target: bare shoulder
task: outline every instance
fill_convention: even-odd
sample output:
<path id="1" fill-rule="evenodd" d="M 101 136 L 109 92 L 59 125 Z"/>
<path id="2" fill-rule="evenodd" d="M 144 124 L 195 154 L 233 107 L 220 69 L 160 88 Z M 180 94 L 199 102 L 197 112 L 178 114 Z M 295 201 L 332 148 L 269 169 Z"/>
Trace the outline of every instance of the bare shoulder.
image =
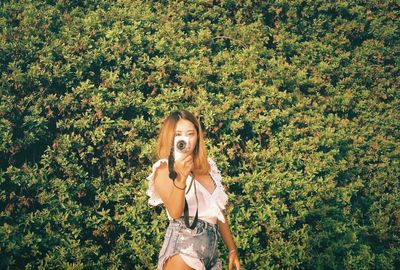
<path id="1" fill-rule="evenodd" d="M 165 179 L 169 179 L 169 175 L 168 166 L 166 163 L 163 163 L 156 169 L 155 174 L 155 179 L 156 183 L 160 181 L 160 180 L 163 181 Z"/>
<path id="2" fill-rule="evenodd" d="M 154 177 L 155 184 L 155 188 L 160 195 L 163 201 L 164 201 L 164 203 L 168 193 L 171 191 L 173 183 L 172 182 L 169 178 L 169 174 L 168 165 L 164 163 L 158 167 L 155 173 L 155 179 Z"/>

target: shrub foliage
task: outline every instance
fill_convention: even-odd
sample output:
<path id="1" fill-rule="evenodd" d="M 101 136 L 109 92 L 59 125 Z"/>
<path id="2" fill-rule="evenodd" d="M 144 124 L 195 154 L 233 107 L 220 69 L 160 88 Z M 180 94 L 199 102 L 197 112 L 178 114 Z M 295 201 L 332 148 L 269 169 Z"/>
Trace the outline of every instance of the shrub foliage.
<path id="1" fill-rule="evenodd" d="M 154 269 L 168 219 L 161 207 L 150 208 L 145 194 L 150 166 L 155 159 L 154 146 L 160 122 L 173 110 L 184 108 L 197 113 L 206 133 L 208 150 L 222 171 L 230 202 L 227 211 L 244 269 L 394 269 L 400 266 L 399 70 L 399 4 L 395 1 L 311 1 L 305 0 L 237 1 L 130 1 L 5 0 L 0 6 L 0 269 Z M 225 258 L 226 250 L 221 246 L 221 255 Z"/>

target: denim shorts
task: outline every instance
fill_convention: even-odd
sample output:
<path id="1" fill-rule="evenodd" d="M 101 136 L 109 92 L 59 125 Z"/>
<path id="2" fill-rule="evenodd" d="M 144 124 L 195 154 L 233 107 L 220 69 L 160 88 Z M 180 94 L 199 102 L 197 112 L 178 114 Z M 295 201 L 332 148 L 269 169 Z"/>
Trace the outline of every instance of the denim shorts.
<path id="1" fill-rule="evenodd" d="M 218 245 L 219 235 L 218 226 L 199 219 L 195 228 L 192 230 L 186 227 L 182 218 L 171 220 L 166 232 L 164 242 L 160 251 L 157 270 L 162 270 L 164 265 L 168 258 L 177 254 L 181 254 L 187 257 L 200 260 L 204 266 L 204 269 L 211 270 L 223 269 L 219 258 Z M 190 224 L 193 222 L 190 219 Z"/>

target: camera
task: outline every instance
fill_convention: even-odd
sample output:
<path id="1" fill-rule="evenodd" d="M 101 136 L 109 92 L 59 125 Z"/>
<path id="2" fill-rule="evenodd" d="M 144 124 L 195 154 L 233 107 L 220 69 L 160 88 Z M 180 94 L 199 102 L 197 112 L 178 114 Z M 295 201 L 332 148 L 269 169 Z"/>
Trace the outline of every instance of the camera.
<path id="1" fill-rule="evenodd" d="M 174 139 L 174 158 L 175 160 L 179 159 L 182 155 L 183 154 L 187 153 L 190 149 L 189 140 L 189 138 L 185 136 L 176 136 Z"/>

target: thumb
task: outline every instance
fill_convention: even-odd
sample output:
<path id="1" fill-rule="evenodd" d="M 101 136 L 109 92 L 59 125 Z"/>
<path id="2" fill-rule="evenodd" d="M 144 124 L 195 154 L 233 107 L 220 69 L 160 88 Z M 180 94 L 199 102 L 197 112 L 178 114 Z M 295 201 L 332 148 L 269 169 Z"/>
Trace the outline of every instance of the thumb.
<path id="1" fill-rule="evenodd" d="M 228 266 L 229 270 L 233 270 L 233 262 L 230 258 L 229 261 L 229 265 Z"/>
<path id="2" fill-rule="evenodd" d="M 236 261 L 235 266 L 237 270 L 238 270 L 242 269 L 240 268 L 240 264 L 239 261 Z"/>

